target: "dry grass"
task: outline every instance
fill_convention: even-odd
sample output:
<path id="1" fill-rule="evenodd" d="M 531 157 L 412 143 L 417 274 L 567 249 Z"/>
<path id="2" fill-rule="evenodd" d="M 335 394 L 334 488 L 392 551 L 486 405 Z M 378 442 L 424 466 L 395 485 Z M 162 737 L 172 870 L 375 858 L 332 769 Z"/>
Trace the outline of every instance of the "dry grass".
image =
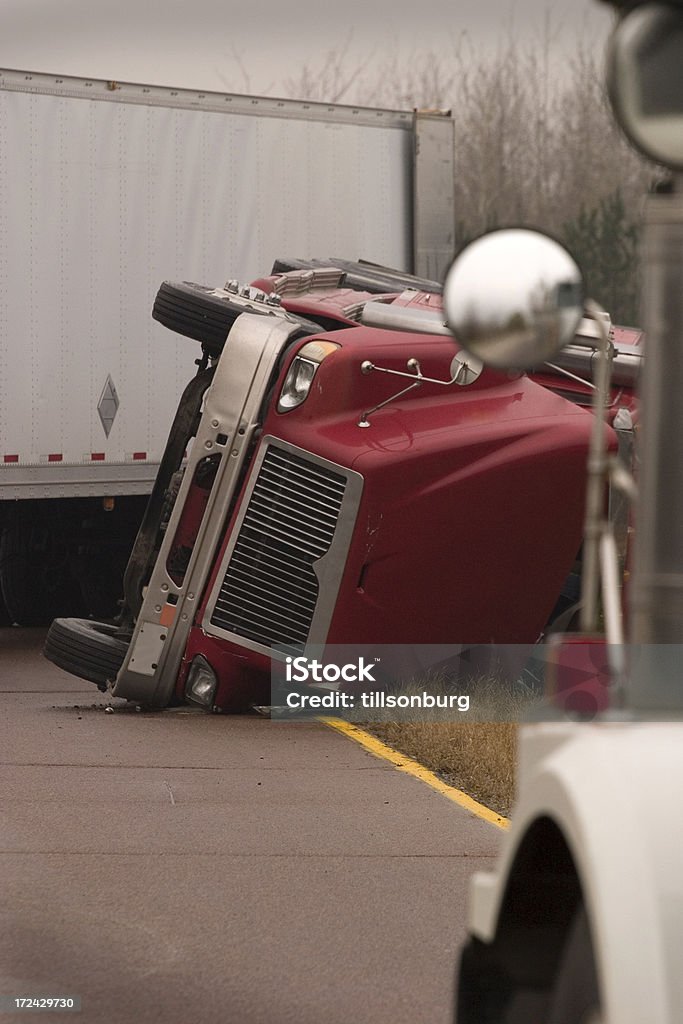
<path id="1" fill-rule="evenodd" d="M 514 799 L 515 785 L 515 757 L 517 726 L 511 723 L 416 722 L 412 723 L 370 723 L 365 728 L 393 748 L 414 758 L 447 781 L 498 813 L 508 816 Z"/>
<path id="2" fill-rule="evenodd" d="M 534 690 L 520 683 L 506 684 L 496 680 L 478 680 L 468 687 L 471 698 L 471 710 L 459 719 L 446 721 L 435 716 L 431 720 L 411 721 L 377 721 L 363 723 L 363 727 L 393 748 L 414 758 L 444 779 L 497 812 L 506 815 L 510 814 L 515 792 L 515 779 L 517 724 L 540 699 Z"/>

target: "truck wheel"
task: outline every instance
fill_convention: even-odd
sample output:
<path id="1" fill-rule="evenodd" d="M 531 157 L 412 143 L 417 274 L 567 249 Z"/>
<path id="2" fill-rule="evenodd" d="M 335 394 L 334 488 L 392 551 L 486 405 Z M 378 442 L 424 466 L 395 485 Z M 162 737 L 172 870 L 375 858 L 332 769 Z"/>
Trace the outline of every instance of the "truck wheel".
<path id="1" fill-rule="evenodd" d="M 243 307 L 231 303 L 229 298 L 212 294 L 215 289 L 190 282 L 175 283 L 166 281 L 161 284 L 153 306 L 152 317 L 174 332 L 200 342 L 210 356 L 220 355 L 229 332 L 235 321 L 244 311 Z"/>
<path id="2" fill-rule="evenodd" d="M 15 520 L 6 525 L 0 538 L 0 589 L 10 620 L 26 627 L 45 625 L 57 614 L 78 614 L 82 607 L 79 590 L 71 574 L 66 550 L 60 542 L 58 531 L 47 523 Z"/>
<path id="3" fill-rule="evenodd" d="M 105 691 L 109 682 L 114 680 L 124 660 L 129 644 L 129 638 L 119 633 L 116 625 L 76 618 L 58 618 L 52 622 L 45 641 L 44 654 L 47 659 L 71 674 L 95 683 L 101 691 Z"/>
<path id="4" fill-rule="evenodd" d="M 551 997 L 547 1024 L 602 1024 L 603 1018 L 592 939 L 585 907 L 581 905 L 575 916 L 563 954 Z"/>

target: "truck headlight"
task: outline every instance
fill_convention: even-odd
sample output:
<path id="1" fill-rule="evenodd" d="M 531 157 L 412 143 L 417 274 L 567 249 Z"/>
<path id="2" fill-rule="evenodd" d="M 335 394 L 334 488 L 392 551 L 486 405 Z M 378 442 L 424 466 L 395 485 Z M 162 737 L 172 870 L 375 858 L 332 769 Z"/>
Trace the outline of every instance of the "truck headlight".
<path id="1" fill-rule="evenodd" d="M 192 662 L 188 674 L 185 687 L 185 696 L 187 700 L 210 709 L 213 705 L 217 684 L 217 679 L 214 671 L 206 659 L 201 655 L 197 655 Z"/>
<path id="2" fill-rule="evenodd" d="M 334 343 L 323 341 L 313 341 L 304 345 L 293 360 L 285 379 L 278 403 L 278 411 L 285 412 L 297 407 L 304 402 L 308 395 L 314 378 L 320 364 L 326 357 L 341 346 Z"/>

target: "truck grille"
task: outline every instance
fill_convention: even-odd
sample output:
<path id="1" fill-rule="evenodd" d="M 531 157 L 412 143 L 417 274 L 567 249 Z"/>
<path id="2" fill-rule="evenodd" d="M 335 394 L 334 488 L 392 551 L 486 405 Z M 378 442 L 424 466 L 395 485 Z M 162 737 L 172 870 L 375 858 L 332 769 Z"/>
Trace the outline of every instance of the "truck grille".
<path id="1" fill-rule="evenodd" d="M 318 598 L 318 580 L 312 565 L 328 552 L 332 544 L 347 484 L 345 476 L 286 450 L 271 446 L 267 450 L 254 485 L 210 620 L 213 625 L 259 644 L 295 651 L 302 650 L 307 641 Z"/>

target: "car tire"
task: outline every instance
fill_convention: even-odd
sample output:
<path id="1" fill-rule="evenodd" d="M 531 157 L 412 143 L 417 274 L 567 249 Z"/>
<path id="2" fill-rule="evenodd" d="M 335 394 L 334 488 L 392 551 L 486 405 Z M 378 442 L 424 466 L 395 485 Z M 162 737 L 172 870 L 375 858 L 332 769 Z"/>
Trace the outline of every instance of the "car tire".
<path id="1" fill-rule="evenodd" d="M 109 683 L 115 679 L 124 660 L 129 644 L 129 637 L 119 632 L 119 628 L 112 624 L 77 618 L 58 618 L 53 621 L 47 635 L 43 652 L 46 658 L 65 671 L 96 684 L 100 690 L 105 691 Z"/>
<path id="2" fill-rule="evenodd" d="M 586 910 L 582 903 L 575 915 L 561 959 L 549 1005 L 548 1024 L 602 1024 L 604 1017 L 602 1011 L 594 950 Z"/>
<path id="3" fill-rule="evenodd" d="M 177 283 L 166 281 L 160 287 L 153 306 L 152 317 L 174 332 L 200 342 L 207 353 L 213 357 L 220 355 L 229 332 L 235 321 L 244 311 L 244 307 L 232 303 L 229 298 L 214 294 L 215 289 L 190 282 Z"/>

